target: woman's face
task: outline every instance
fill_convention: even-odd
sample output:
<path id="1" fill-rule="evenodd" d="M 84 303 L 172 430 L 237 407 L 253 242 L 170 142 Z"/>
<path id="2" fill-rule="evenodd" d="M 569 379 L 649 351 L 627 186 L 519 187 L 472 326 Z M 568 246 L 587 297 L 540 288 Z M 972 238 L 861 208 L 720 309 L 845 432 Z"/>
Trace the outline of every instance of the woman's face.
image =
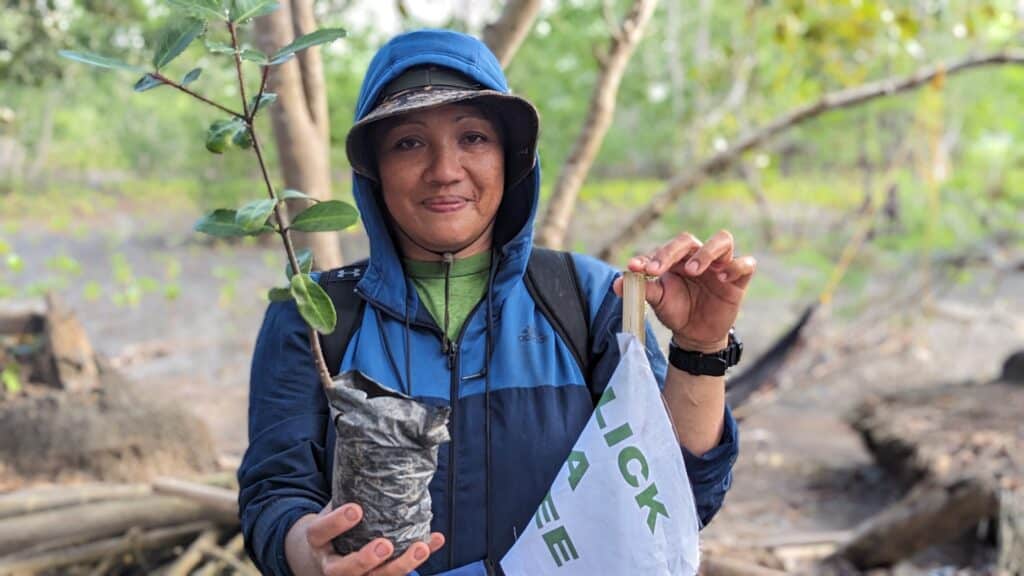
<path id="1" fill-rule="evenodd" d="M 399 244 L 405 256 L 416 259 L 437 259 L 435 252 L 454 252 L 461 249 L 458 256 L 468 256 L 490 248 L 494 217 L 500 204 L 504 189 L 504 156 L 501 136 L 496 126 L 477 107 L 453 104 L 422 111 L 408 113 L 382 123 L 374 138 L 384 203 L 401 230 Z"/>

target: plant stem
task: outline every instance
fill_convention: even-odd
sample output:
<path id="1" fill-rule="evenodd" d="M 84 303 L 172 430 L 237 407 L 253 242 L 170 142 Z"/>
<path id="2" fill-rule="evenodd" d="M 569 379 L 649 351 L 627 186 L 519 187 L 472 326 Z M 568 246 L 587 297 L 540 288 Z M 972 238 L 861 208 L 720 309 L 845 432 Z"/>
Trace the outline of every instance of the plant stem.
<path id="1" fill-rule="evenodd" d="M 264 94 L 270 70 L 270 66 L 262 66 L 262 74 L 260 86 L 254 101 L 253 109 L 250 111 L 250 115 L 248 119 L 251 127 L 254 118 L 260 106 L 260 103 Z"/>
<path id="2" fill-rule="evenodd" d="M 151 75 L 162 82 L 179 90 L 203 102 L 221 110 L 233 116 L 245 119 L 244 115 L 234 111 L 205 97 L 170 79 L 158 72 L 153 72 Z"/>
<path id="3" fill-rule="evenodd" d="M 227 24 L 231 37 L 232 45 L 234 49 L 234 58 L 243 109 L 247 122 L 250 122 L 250 132 L 251 130 L 251 122 L 245 90 L 245 85 L 243 79 L 241 60 L 236 30 L 233 22 L 229 20 Z"/>
<path id="4" fill-rule="evenodd" d="M 245 120 L 253 142 L 253 146 L 268 195 L 274 200 L 274 216 L 278 224 L 278 233 L 282 239 L 289 263 L 294 274 L 302 274 L 288 227 L 287 217 L 285 208 L 274 192 L 253 121 L 257 108 L 256 104 L 250 113 L 245 93 L 241 59 L 238 52 L 238 44 L 236 32 L 233 23 L 228 22 L 228 27 L 231 34 L 232 44 L 235 51 L 235 64 L 243 107 Z M 332 387 L 332 381 L 327 367 L 316 331 L 311 326 L 308 331 L 308 336 L 314 361 L 321 384 L 326 389 Z M 265 86 L 270 67 L 264 67 L 261 81 L 260 92 L 261 96 Z"/>

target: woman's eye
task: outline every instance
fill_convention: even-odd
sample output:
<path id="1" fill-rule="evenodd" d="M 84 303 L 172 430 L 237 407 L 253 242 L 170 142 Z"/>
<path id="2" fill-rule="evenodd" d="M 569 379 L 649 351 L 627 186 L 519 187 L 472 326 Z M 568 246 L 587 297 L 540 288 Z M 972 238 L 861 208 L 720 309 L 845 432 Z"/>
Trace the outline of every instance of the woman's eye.
<path id="1" fill-rule="evenodd" d="M 417 140 L 412 138 L 404 138 L 399 140 L 395 143 L 394 148 L 398 150 L 410 150 L 416 148 L 419 144 Z"/>
<path id="2" fill-rule="evenodd" d="M 467 143 L 472 144 L 478 144 L 486 142 L 488 140 L 486 136 L 482 134 L 478 133 L 469 133 L 464 137 Z"/>

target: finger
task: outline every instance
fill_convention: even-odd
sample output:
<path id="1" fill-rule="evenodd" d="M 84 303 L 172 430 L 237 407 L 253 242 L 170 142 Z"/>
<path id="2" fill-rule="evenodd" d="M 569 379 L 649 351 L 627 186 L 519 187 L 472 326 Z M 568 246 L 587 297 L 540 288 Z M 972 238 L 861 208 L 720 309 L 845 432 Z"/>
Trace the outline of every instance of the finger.
<path id="1" fill-rule="evenodd" d="M 348 503 L 317 518 L 307 528 L 306 537 L 311 547 L 316 548 L 325 546 L 335 537 L 347 531 L 357 524 L 362 519 L 362 510 L 358 504 Z"/>
<path id="2" fill-rule="evenodd" d="M 358 551 L 342 556 L 335 554 L 328 554 L 322 562 L 321 568 L 324 576 L 338 576 L 363 575 L 380 566 L 393 554 L 394 547 L 387 539 L 379 538 L 370 542 Z"/>
<path id="3" fill-rule="evenodd" d="M 702 243 L 690 233 L 682 233 L 659 248 L 652 254 L 643 271 L 648 274 L 655 275 L 661 275 L 679 261 L 700 249 Z"/>
<path id="4" fill-rule="evenodd" d="M 731 283 L 740 288 L 746 288 L 756 270 L 757 264 L 756 259 L 751 256 L 745 256 L 734 260 L 724 271 L 720 273 L 725 275 L 724 282 Z"/>
<path id="5" fill-rule="evenodd" d="M 624 278 L 620 276 L 614 280 L 612 288 L 614 292 L 617 296 L 621 298 L 623 296 L 623 292 Z"/>
<path id="6" fill-rule="evenodd" d="M 702 274 L 714 263 L 727 264 L 733 260 L 734 240 L 732 234 L 726 230 L 721 230 L 715 234 L 698 250 L 689 257 L 684 270 L 688 275 L 695 276 Z"/>
<path id="7" fill-rule="evenodd" d="M 417 542 L 411 546 L 398 558 L 379 568 L 370 572 L 371 576 L 405 576 L 414 570 L 428 558 L 431 552 L 429 545 L 423 542 Z"/>
<path id="8" fill-rule="evenodd" d="M 446 540 L 442 533 L 434 532 L 431 536 L 429 544 L 430 552 L 431 554 L 435 553 L 444 546 Z"/>
<path id="9" fill-rule="evenodd" d="M 640 273 L 645 273 L 647 265 L 651 260 L 651 255 L 646 254 L 643 254 L 632 257 L 626 266 L 630 271 Z"/>

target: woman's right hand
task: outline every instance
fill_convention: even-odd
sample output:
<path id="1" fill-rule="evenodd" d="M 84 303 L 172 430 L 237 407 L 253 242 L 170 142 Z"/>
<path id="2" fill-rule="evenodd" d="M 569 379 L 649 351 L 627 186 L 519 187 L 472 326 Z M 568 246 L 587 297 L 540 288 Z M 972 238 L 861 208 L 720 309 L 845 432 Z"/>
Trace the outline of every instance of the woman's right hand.
<path id="1" fill-rule="evenodd" d="M 429 544 L 420 542 L 413 544 L 399 557 L 385 564 L 383 563 L 393 554 L 394 546 L 388 539 L 380 538 L 371 541 L 358 551 L 342 556 L 335 552 L 331 543 L 332 539 L 352 528 L 362 520 L 362 508 L 357 504 L 349 503 L 335 510 L 328 504 L 319 514 L 303 516 L 292 526 L 286 537 L 286 555 L 289 566 L 296 576 L 404 576 L 413 571 L 444 545 L 444 537 L 439 533 L 433 533 Z"/>

